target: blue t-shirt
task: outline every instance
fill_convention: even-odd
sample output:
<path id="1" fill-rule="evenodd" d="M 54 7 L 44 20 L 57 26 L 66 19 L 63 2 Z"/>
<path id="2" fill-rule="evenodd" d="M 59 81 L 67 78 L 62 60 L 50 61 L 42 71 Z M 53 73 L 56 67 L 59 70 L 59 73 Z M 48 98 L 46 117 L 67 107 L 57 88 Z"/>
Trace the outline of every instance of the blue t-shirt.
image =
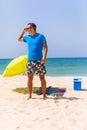
<path id="1" fill-rule="evenodd" d="M 33 36 L 31 35 L 27 35 L 23 37 L 23 41 L 27 43 L 28 47 L 28 61 L 30 61 L 41 60 L 42 58 L 43 44 L 46 43 L 46 39 L 45 39 L 44 35 L 40 34 L 41 33 L 37 33 Z"/>

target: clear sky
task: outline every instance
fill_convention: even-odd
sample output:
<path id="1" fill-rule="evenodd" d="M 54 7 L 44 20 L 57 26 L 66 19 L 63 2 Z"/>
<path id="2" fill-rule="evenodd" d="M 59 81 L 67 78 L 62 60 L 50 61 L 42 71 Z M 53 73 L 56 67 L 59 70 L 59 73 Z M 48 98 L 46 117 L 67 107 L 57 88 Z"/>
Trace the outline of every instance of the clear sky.
<path id="1" fill-rule="evenodd" d="M 27 54 L 27 47 L 25 43 L 18 43 L 17 39 L 22 30 L 26 25 L 27 23 L 32 22 L 36 23 L 37 27 L 37 32 L 44 34 L 47 40 L 48 47 L 49 49 L 48 53 L 48 57 L 87 57 L 87 0 L 0 0 L 0 58 L 13 58 L 22 55 Z"/>

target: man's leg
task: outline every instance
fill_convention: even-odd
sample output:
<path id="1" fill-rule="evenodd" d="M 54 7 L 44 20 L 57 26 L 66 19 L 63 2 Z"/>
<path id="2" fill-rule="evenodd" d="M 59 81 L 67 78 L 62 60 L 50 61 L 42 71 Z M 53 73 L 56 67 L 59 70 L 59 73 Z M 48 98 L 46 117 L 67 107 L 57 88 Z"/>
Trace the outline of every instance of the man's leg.
<path id="1" fill-rule="evenodd" d="M 41 83 L 43 95 L 44 100 L 46 97 L 46 83 L 45 76 L 43 75 L 39 75 L 39 76 Z"/>
<path id="2" fill-rule="evenodd" d="M 28 74 L 28 79 L 27 83 L 29 96 L 28 99 L 32 98 L 32 90 L 33 78 L 33 74 Z"/>

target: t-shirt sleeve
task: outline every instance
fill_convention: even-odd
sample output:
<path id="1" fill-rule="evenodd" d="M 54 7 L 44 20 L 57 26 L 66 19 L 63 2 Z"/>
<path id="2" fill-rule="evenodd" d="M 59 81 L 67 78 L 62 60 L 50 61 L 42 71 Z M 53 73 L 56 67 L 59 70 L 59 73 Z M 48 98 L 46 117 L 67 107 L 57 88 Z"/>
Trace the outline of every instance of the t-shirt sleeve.
<path id="1" fill-rule="evenodd" d="M 42 42 L 43 44 L 46 43 L 46 39 L 44 35 L 41 36 Z"/>
<path id="2" fill-rule="evenodd" d="M 27 42 L 27 37 L 25 36 L 23 36 L 23 41 L 26 42 Z"/>

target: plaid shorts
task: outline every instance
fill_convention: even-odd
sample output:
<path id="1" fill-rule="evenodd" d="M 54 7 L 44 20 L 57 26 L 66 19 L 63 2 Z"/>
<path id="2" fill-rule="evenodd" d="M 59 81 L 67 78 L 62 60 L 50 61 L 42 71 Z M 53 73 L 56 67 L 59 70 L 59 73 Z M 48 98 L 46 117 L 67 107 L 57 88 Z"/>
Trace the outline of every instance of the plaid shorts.
<path id="1" fill-rule="evenodd" d="M 26 68 L 27 74 L 35 74 L 33 73 L 40 74 L 41 75 L 46 74 L 46 69 L 44 64 L 42 63 L 40 62 L 42 61 L 29 61 L 31 62 L 27 62 L 27 64 Z"/>

